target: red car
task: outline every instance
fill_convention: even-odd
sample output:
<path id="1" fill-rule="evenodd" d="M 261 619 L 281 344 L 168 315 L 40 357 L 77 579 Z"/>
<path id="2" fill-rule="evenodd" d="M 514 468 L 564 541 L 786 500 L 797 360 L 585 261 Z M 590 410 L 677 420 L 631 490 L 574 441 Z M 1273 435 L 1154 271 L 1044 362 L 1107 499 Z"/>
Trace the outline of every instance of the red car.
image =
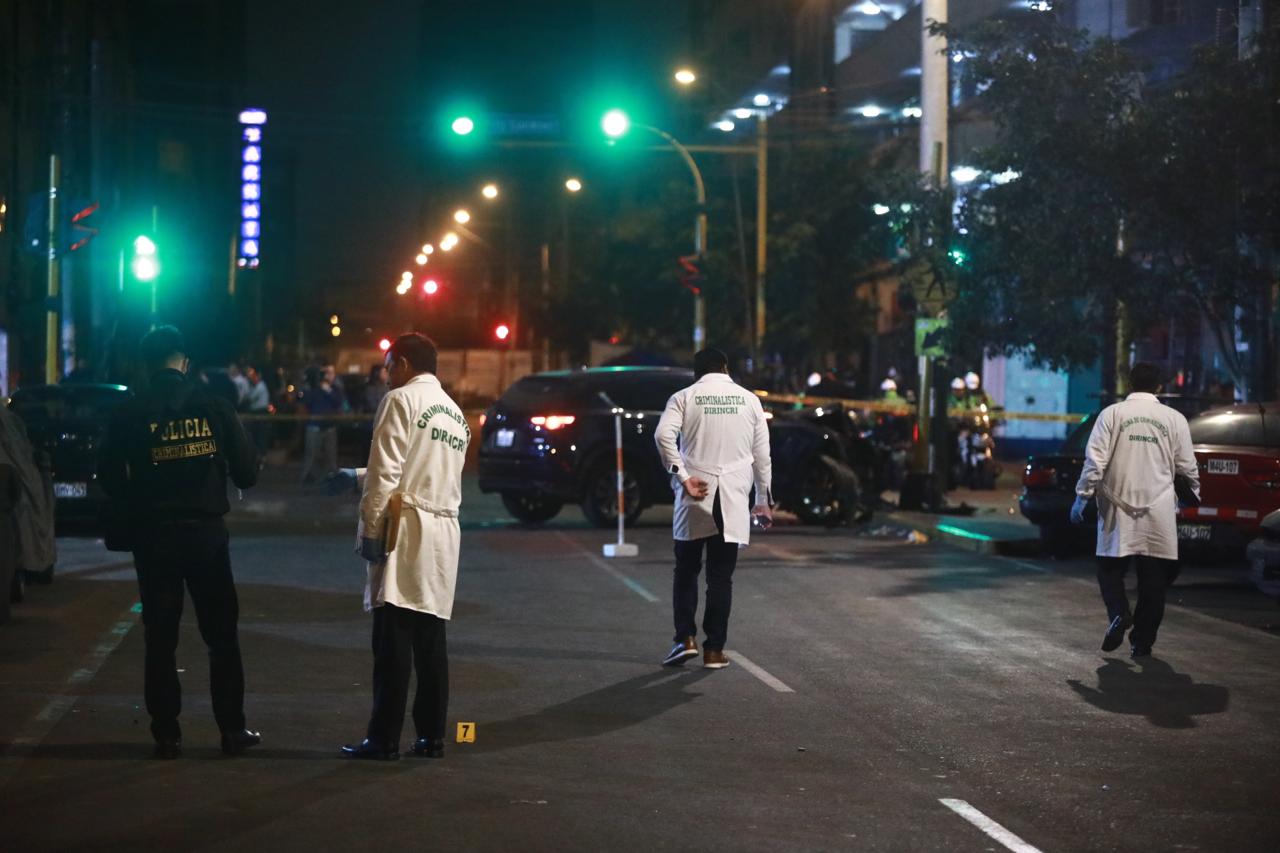
<path id="1" fill-rule="evenodd" d="M 1201 506 L 1181 509 L 1178 514 L 1178 534 L 1180 542 L 1209 544 L 1217 548 L 1240 549 L 1261 533 L 1261 521 L 1267 514 L 1280 508 L 1280 403 L 1240 403 L 1207 411 L 1188 421 L 1198 465 L 1201 491 Z"/>

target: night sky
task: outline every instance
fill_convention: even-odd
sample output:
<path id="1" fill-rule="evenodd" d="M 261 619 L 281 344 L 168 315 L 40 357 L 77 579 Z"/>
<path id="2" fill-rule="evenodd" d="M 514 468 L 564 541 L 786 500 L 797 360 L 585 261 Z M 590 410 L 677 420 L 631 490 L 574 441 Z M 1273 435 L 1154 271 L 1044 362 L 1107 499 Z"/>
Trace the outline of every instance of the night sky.
<path id="1" fill-rule="evenodd" d="M 506 112 L 567 115 L 591 93 L 604 89 L 650 89 L 661 97 L 667 88 L 671 67 L 685 50 L 685 0 L 494 0 L 466 3 L 416 2 L 412 0 L 274 0 L 249 4 L 249 98 L 269 111 L 266 171 L 273 150 L 296 171 L 296 275 L 320 288 L 392 282 L 422 237 L 421 216 L 432 205 L 426 194 L 447 187 L 452 166 L 434 147 L 431 120 L 449 99 L 464 95 Z"/>

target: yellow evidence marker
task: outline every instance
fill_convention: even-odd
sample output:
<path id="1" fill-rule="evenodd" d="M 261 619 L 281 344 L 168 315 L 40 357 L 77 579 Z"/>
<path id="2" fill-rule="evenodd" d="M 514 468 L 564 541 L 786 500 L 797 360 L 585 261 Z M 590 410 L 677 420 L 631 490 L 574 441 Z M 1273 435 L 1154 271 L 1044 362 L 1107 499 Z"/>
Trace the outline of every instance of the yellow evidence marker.
<path id="1" fill-rule="evenodd" d="M 475 743 L 476 727 L 474 722 L 459 722 L 457 725 L 457 743 Z"/>

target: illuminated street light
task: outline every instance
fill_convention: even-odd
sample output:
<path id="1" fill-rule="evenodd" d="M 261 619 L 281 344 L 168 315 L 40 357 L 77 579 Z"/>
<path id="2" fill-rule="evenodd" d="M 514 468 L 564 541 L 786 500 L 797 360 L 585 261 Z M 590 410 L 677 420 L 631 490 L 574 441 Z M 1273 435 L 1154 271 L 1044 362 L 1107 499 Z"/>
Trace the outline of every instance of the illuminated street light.
<path id="1" fill-rule="evenodd" d="M 339 322 L 339 316 L 334 314 L 330 316 L 329 321 L 332 326 L 337 326 Z"/>
<path id="2" fill-rule="evenodd" d="M 730 132 L 735 129 L 735 125 L 733 121 L 726 120 L 722 120 L 715 123 L 713 127 L 723 132 Z"/>
<path id="3" fill-rule="evenodd" d="M 582 183 L 578 178 L 571 177 L 565 181 L 565 187 L 569 192 L 576 193 L 580 191 L 583 187 Z"/>
<path id="4" fill-rule="evenodd" d="M 412 281 L 402 281 L 397 285 L 396 290 L 397 294 L 402 296 L 408 293 L 412 286 Z"/>
<path id="5" fill-rule="evenodd" d="M 440 249 L 447 252 L 452 250 L 457 244 L 459 239 L 456 233 L 452 232 L 449 232 L 444 235 L 439 244 Z"/>
<path id="6" fill-rule="evenodd" d="M 428 260 L 428 256 L 424 253 L 419 253 L 415 258 L 416 263 L 420 266 L 427 264 Z"/>
<path id="7" fill-rule="evenodd" d="M 481 193 L 484 198 L 490 200 L 496 199 L 499 194 L 499 190 L 496 184 L 489 183 L 482 188 Z"/>
<path id="8" fill-rule="evenodd" d="M 429 243 L 423 245 L 421 250 L 422 254 L 429 255 L 433 254 L 434 250 L 434 246 Z"/>
<path id="9" fill-rule="evenodd" d="M 693 84 L 697 79 L 696 75 L 691 69 L 685 68 L 681 68 L 675 72 L 674 79 L 681 85 L 687 86 Z"/>
<path id="10" fill-rule="evenodd" d="M 746 120 L 752 117 L 753 111 L 747 108 L 738 108 L 733 111 L 733 116 L 740 120 Z"/>
<path id="11" fill-rule="evenodd" d="M 331 327 L 330 333 L 332 337 L 336 338 L 341 335 L 341 328 L 336 325 Z"/>
<path id="12" fill-rule="evenodd" d="M 401 277 L 402 280 L 411 280 L 413 277 L 413 273 L 410 271 L 403 271 Z"/>
<path id="13" fill-rule="evenodd" d="M 861 116 L 867 118 L 877 118 L 883 114 L 883 109 L 875 104 L 869 104 L 859 108 L 858 112 Z"/>
<path id="14" fill-rule="evenodd" d="M 601 126 L 605 134 L 613 139 L 623 136 L 629 131 L 631 123 L 626 113 L 619 109 L 614 109 L 606 112 L 602 119 Z"/>
<path id="15" fill-rule="evenodd" d="M 770 105 L 772 101 L 771 97 L 765 93 L 758 93 L 753 98 L 753 103 L 758 107 L 766 107 Z"/>
<path id="16" fill-rule="evenodd" d="M 471 219 L 471 215 L 466 209 L 458 209 L 453 215 L 453 220 L 459 224 L 467 224 Z"/>

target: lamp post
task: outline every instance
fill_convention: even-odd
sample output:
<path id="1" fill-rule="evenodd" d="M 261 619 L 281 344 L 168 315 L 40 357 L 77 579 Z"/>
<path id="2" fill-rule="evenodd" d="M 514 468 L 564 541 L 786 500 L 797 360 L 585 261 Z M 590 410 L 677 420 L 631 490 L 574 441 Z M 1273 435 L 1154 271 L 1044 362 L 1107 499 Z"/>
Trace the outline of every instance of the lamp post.
<path id="1" fill-rule="evenodd" d="M 678 153 L 689 169 L 694 181 L 697 209 L 694 232 L 694 250 L 700 267 L 705 259 L 708 218 L 707 220 L 705 185 L 700 171 L 688 148 L 671 134 L 659 128 L 643 124 L 632 124 L 626 114 L 619 110 L 610 110 L 603 118 L 602 127 L 606 135 L 616 139 L 626 134 L 632 126 L 659 136 Z M 695 294 L 693 344 L 695 352 L 702 349 L 705 344 L 705 300 L 700 288 Z"/>

